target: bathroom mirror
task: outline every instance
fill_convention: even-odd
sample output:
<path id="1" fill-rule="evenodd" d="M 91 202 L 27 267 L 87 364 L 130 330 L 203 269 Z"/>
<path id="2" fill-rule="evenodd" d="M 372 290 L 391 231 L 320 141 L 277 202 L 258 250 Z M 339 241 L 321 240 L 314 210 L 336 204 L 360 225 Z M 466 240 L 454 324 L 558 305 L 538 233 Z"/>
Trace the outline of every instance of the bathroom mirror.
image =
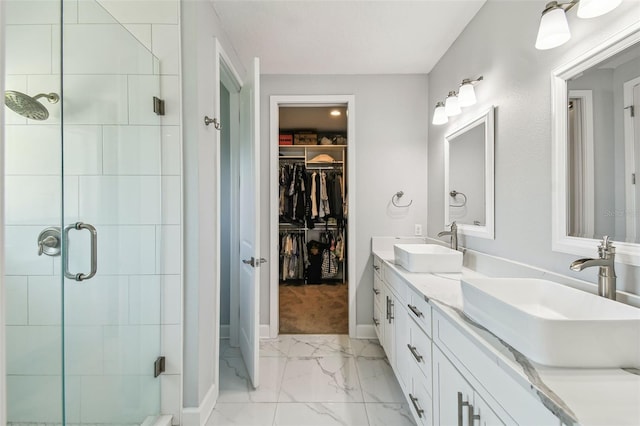
<path id="1" fill-rule="evenodd" d="M 640 183 L 635 181 L 640 178 L 640 23 L 560 68 L 552 72 L 554 179 L 553 221 L 553 250 L 579 255 L 594 256 L 599 241 L 605 235 L 611 236 L 617 249 L 617 261 L 640 266 Z"/>
<path id="2" fill-rule="evenodd" d="M 490 239 L 494 239 L 494 108 L 490 107 L 461 126 L 448 133 L 445 137 L 445 216 L 445 226 L 449 226 L 454 220 L 458 225 L 458 232 L 461 234 Z"/>

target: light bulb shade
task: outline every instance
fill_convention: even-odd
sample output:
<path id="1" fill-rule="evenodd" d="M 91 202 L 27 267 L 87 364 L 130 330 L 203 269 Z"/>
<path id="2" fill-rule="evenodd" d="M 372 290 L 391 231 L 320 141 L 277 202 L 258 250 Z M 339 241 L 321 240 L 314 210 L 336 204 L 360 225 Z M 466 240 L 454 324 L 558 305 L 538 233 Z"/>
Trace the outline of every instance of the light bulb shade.
<path id="1" fill-rule="evenodd" d="M 461 85 L 458 95 L 459 105 L 461 107 L 467 107 L 476 104 L 476 97 L 474 87 L 472 83 L 468 82 Z"/>
<path id="2" fill-rule="evenodd" d="M 556 7 L 544 12 L 541 19 L 535 47 L 540 50 L 550 49 L 561 45 L 568 41 L 571 36 L 565 12 L 561 7 Z"/>
<path id="3" fill-rule="evenodd" d="M 445 101 L 445 113 L 448 117 L 458 115 L 462 112 L 459 104 L 459 100 L 455 92 L 450 92 Z"/>
<path id="4" fill-rule="evenodd" d="M 440 125 L 445 124 L 448 122 L 448 118 L 446 113 L 445 112 L 445 108 L 443 103 L 442 102 L 438 102 L 434 111 L 432 123 L 434 125 Z"/>
<path id="5" fill-rule="evenodd" d="M 621 4 L 622 0 L 580 0 L 578 7 L 577 16 L 581 18 L 591 18 L 603 15 L 611 11 L 617 7 Z"/>

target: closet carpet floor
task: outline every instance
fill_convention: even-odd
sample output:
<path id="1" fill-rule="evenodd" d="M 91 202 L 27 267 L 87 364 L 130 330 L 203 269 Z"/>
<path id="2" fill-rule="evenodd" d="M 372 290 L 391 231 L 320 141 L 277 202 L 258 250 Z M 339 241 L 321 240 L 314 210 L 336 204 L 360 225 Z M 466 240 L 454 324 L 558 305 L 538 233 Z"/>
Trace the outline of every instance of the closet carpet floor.
<path id="1" fill-rule="evenodd" d="M 281 334 L 348 334 L 348 286 L 345 282 L 341 284 L 297 285 L 279 285 L 279 300 L 280 318 L 279 325 Z"/>

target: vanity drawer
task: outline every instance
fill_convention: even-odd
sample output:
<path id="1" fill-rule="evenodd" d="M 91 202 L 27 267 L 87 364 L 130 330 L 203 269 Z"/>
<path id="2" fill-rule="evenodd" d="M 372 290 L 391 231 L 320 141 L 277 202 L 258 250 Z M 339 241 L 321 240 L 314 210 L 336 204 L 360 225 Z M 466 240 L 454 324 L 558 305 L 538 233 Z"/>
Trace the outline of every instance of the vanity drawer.
<path id="1" fill-rule="evenodd" d="M 374 325 L 377 337 L 380 342 L 384 341 L 383 340 L 383 323 L 382 325 L 384 313 L 381 307 L 382 305 L 374 301 L 373 320 Z"/>
<path id="2" fill-rule="evenodd" d="M 424 295 L 409 287 L 408 292 L 407 305 L 407 309 L 411 318 L 422 328 L 430 339 L 432 336 L 432 319 L 431 308 Z"/>
<path id="3" fill-rule="evenodd" d="M 418 426 L 432 426 L 433 422 L 433 408 L 432 399 L 429 390 L 428 384 L 420 373 L 416 367 L 415 368 L 412 380 L 411 392 L 407 396 L 409 400 L 410 409 Z"/>
<path id="4" fill-rule="evenodd" d="M 393 292 L 399 299 L 403 304 L 406 304 L 408 287 L 407 283 L 394 271 L 390 267 L 382 268 L 382 276 L 384 281 Z"/>
<path id="5" fill-rule="evenodd" d="M 424 332 L 414 321 L 409 321 L 409 344 L 406 349 L 411 352 L 411 356 L 409 357 L 424 377 L 425 385 L 431 396 L 432 372 L 432 343 L 431 341 Z"/>
<path id="6" fill-rule="evenodd" d="M 381 278 L 375 274 L 374 273 L 373 286 L 374 304 L 379 304 L 381 307 L 384 303 L 383 302 L 384 297 L 383 296 L 383 288 L 384 284 Z"/>
<path id="7" fill-rule="evenodd" d="M 373 257 L 373 261 L 374 277 L 376 276 L 381 279 L 382 279 L 382 274 L 381 274 L 383 263 L 383 262 L 379 257 L 374 255 Z"/>

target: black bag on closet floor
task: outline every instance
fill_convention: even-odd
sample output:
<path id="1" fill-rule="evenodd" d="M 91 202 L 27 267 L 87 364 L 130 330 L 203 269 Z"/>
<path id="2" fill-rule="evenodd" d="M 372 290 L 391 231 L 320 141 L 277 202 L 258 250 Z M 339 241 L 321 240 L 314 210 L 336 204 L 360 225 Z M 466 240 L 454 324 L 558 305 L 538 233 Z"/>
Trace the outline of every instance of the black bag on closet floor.
<path id="1" fill-rule="evenodd" d="M 325 249 L 328 248 L 328 244 L 322 243 L 315 240 L 312 240 L 307 243 L 307 248 L 309 263 L 307 270 L 307 284 L 322 284 L 322 254 Z"/>

